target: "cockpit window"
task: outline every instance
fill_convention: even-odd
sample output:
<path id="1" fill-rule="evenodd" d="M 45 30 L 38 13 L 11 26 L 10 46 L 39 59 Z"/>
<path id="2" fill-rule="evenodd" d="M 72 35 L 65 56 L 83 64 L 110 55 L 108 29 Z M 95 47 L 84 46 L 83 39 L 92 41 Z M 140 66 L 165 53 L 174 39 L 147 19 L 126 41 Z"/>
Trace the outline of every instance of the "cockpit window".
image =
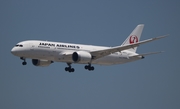
<path id="1" fill-rule="evenodd" d="M 15 45 L 15 47 L 22 47 L 24 46 L 20 44 L 16 44 L 18 45 Z"/>

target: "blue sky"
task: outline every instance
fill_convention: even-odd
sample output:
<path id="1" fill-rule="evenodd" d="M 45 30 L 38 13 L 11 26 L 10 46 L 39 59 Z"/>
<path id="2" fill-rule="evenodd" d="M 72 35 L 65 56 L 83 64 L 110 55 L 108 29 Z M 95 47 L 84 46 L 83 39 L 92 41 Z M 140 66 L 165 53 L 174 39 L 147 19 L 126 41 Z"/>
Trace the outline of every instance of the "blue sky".
<path id="1" fill-rule="evenodd" d="M 3 109 L 33 109 L 37 109 L 41 108 L 46 109 L 55 109 L 59 108 L 68 109 L 74 108 L 83 109 L 117 109 L 121 108 L 126 109 L 171 109 L 180 109 L 180 97 L 179 76 L 180 78 L 179 58 L 180 52 L 178 52 L 180 16 L 179 11 L 180 9 L 178 0 L 163 0 L 150 1 L 136 0 L 137 1 L 127 0 L 123 1 L 117 0 L 87 0 L 19 0 L 5 0 L 0 2 L 0 39 L 0 51 L 1 49 L 0 58 L 0 108 Z M 73 64 L 73 66 L 77 71 L 71 74 L 64 71 L 64 67 L 68 66 L 64 63 L 55 63 L 47 67 L 36 67 L 31 64 L 31 59 L 27 60 L 28 64 L 26 67 L 21 65 L 22 60 L 12 55 L 10 51 L 15 44 L 21 41 L 32 39 L 55 41 L 88 44 L 110 46 L 115 46 L 120 45 L 138 24 L 145 24 L 145 26 L 141 40 L 162 35 L 169 34 L 171 35 L 169 37 L 143 45 L 138 48 L 138 53 L 144 53 L 154 51 L 166 51 L 160 54 L 149 56 L 142 60 L 126 64 L 110 66 L 105 66 L 95 65 L 95 71 L 91 72 L 84 69 L 84 65 Z"/>

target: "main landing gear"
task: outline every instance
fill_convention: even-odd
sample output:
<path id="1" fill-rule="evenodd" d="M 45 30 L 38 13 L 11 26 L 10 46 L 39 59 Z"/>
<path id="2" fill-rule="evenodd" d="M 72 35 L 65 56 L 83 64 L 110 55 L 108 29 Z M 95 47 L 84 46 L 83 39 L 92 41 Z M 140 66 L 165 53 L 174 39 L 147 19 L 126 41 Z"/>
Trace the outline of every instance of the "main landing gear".
<path id="1" fill-rule="evenodd" d="M 26 58 L 20 57 L 21 60 L 23 60 L 22 65 L 26 65 L 27 63 L 25 59 Z"/>
<path id="2" fill-rule="evenodd" d="M 91 64 L 89 64 L 84 67 L 86 70 L 93 71 L 94 69 L 93 65 L 92 67 Z"/>
<path id="3" fill-rule="evenodd" d="M 67 63 L 68 67 L 65 67 L 65 71 L 72 72 L 76 71 L 75 70 L 75 69 L 71 67 L 71 64 L 73 63 Z M 84 67 L 86 70 L 93 71 L 94 69 L 93 65 L 92 67 L 91 64 L 87 64 L 89 65 L 85 65 L 85 67 Z"/>
<path id="4" fill-rule="evenodd" d="M 73 68 L 71 68 L 71 63 L 67 63 L 68 67 L 65 67 L 65 71 L 74 72 L 76 70 Z"/>

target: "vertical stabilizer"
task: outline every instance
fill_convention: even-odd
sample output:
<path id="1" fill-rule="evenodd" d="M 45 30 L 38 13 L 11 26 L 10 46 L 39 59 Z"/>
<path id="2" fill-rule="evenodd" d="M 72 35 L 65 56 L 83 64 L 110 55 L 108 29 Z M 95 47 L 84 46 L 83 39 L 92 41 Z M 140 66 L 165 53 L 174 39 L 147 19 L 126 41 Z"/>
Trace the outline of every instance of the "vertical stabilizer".
<path id="1" fill-rule="evenodd" d="M 123 43 L 122 45 L 127 45 L 136 43 L 140 41 L 140 39 L 144 26 L 144 24 L 139 24 L 132 32 Z M 136 52 L 137 48 L 138 47 L 133 47 L 135 48 L 127 49 L 132 52 Z"/>

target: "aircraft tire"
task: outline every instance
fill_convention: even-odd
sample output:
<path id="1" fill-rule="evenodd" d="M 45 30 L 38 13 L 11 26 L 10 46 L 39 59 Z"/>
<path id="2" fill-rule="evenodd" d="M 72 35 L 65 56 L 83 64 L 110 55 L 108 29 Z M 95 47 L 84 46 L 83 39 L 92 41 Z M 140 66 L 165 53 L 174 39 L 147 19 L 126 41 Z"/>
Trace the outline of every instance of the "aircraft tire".
<path id="1" fill-rule="evenodd" d="M 26 65 L 28 63 L 26 62 L 22 62 L 22 65 Z"/>
<path id="2" fill-rule="evenodd" d="M 92 67 L 89 68 L 93 71 L 94 69 L 93 65 Z"/>
<path id="3" fill-rule="evenodd" d="M 74 68 L 66 67 L 65 66 L 65 71 L 72 72 L 76 71 L 75 70 Z"/>
<path id="4" fill-rule="evenodd" d="M 94 69 L 94 67 L 92 66 L 88 68 L 89 71 L 93 71 Z"/>
<path id="5" fill-rule="evenodd" d="M 69 71 L 69 68 L 67 67 L 65 67 L 65 71 Z"/>
<path id="6" fill-rule="evenodd" d="M 85 65 L 84 69 L 85 67 L 85 69 L 89 69 L 89 66 Z"/>
<path id="7" fill-rule="evenodd" d="M 76 70 L 73 68 L 71 68 L 70 71 L 73 72 Z"/>

